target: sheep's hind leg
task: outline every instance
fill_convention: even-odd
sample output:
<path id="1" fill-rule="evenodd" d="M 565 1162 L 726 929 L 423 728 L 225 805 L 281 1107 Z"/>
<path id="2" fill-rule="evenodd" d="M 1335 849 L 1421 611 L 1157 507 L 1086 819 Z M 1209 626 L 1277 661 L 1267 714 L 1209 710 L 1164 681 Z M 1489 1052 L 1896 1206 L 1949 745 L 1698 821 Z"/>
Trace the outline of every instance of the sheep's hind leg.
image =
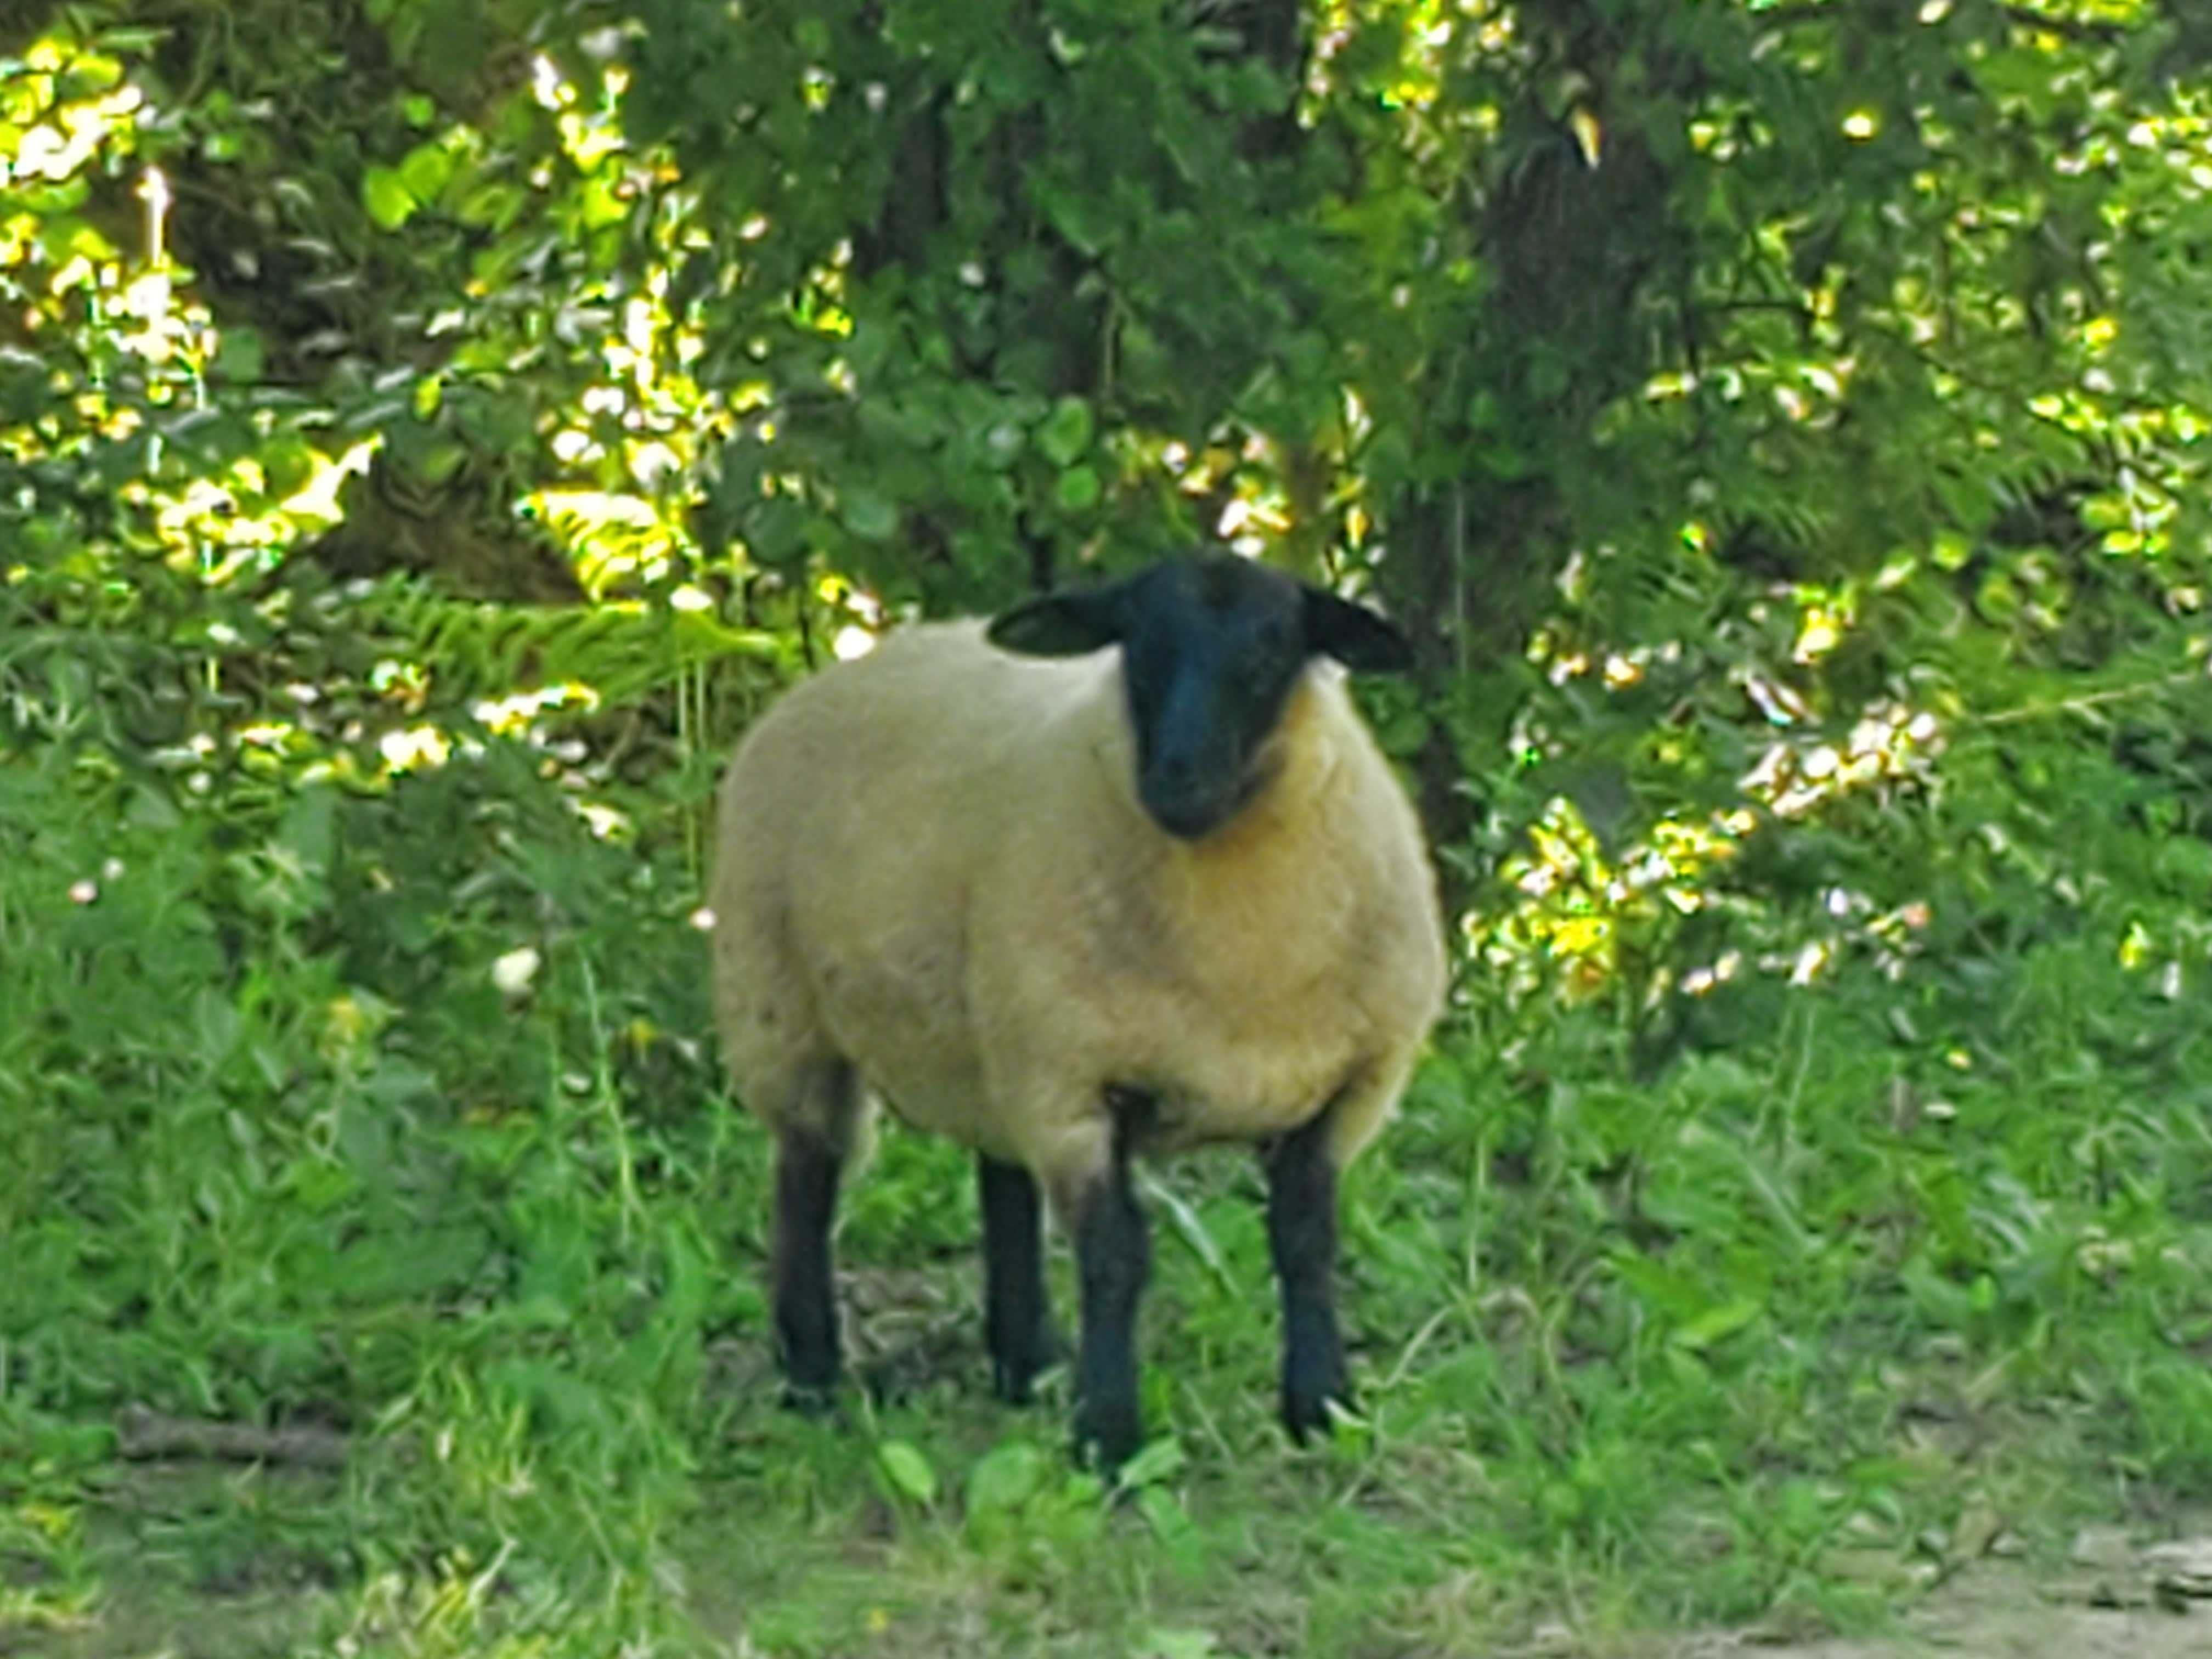
<path id="1" fill-rule="evenodd" d="M 805 1103 L 816 1109 L 795 1112 L 778 1128 L 772 1271 L 774 1314 L 788 1403 L 803 1411 L 823 1409 L 841 1375 L 840 1338 L 831 1256 L 831 1234 L 839 1181 L 857 1119 L 857 1096 L 850 1068 L 837 1061 L 814 1067 L 801 1086 L 822 1096 Z"/>
<path id="2" fill-rule="evenodd" d="M 1268 1185 L 1267 1224 L 1273 1260 L 1279 1284 L 1284 1334 L 1280 1408 L 1285 1426 L 1296 1441 L 1329 1426 L 1328 1401 L 1349 1402 L 1346 1373 L 1331 1284 L 1337 1247 L 1337 1172 L 1330 1144 L 1331 1113 L 1326 1111 L 1270 1146 L 1263 1155 Z"/>
<path id="3" fill-rule="evenodd" d="M 1000 1399 L 1017 1405 L 1029 1401 L 1035 1376 L 1056 1359 L 1059 1343 L 1051 1324 L 1043 1269 L 1040 1197 L 1036 1180 L 1025 1168 L 978 1154 L 978 1168 L 986 1286 L 986 1337 L 992 1365 L 994 1390 Z"/>

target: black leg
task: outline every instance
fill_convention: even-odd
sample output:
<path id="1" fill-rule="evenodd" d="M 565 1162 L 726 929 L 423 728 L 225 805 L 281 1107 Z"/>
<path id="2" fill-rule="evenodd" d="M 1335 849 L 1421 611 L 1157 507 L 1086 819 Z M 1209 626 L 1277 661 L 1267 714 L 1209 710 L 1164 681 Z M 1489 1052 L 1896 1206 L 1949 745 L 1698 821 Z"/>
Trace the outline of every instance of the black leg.
<path id="1" fill-rule="evenodd" d="M 1135 1314 L 1149 1271 L 1149 1240 L 1146 1219 L 1130 1191 L 1127 1158 L 1118 1149 L 1109 1170 L 1095 1178 L 1076 1200 L 1074 1236 L 1081 1298 L 1081 1332 L 1077 1370 L 1076 1437 L 1079 1449 L 1095 1455 L 1102 1468 L 1115 1469 L 1135 1452 L 1142 1441 L 1134 1339 Z"/>
<path id="2" fill-rule="evenodd" d="M 774 1311 L 781 1359 L 792 1403 L 806 1409 L 821 1407 L 839 1377 L 840 1366 L 838 1324 L 831 1268 L 830 1235 L 842 1158 L 839 1151 L 811 1131 L 788 1127 L 780 1136 L 776 1169 L 776 1196 L 772 1267 Z"/>
<path id="3" fill-rule="evenodd" d="M 1325 1112 L 1270 1147 L 1264 1160 L 1268 1182 L 1268 1229 L 1273 1260 L 1279 1283 L 1284 1331 L 1281 1401 L 1283 1421 L 1293 1438 L 1302 1442 L 1310 1431 L 1326 1431 L 1329 1424 L 1328 1401 L 1349 1401 L 1345 1364 L 1334 1303 L 1332 1279 L 1337 1239 L 1336 1173 L 1328 1148 L 1329 1113 Z"/>
<path id="4" fill-rule="evenodd" d="M 1057 1343 L 1051 1327 L 1043 1271 L 1039 1190 L 1032 1176 L 1023 1167 L 978 1155 L 986 1289 L 986 1333 L 995 1394 L 1012 1404 L 1029 1401 L 1034 1377 L 1056 1358 Z"/>

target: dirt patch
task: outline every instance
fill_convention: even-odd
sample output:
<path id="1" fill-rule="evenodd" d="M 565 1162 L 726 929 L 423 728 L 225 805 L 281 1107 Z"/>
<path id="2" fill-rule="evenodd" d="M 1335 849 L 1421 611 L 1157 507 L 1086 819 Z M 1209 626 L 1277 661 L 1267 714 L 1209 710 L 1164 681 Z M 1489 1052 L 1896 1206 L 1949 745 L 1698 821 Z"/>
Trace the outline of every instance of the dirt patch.
<path id="1" fill-rule="evenodd" d="M 2203 1570 L 2212 1562 L 2212 1538 L 2135 1547 L 2100 1532 L 2086 1534 L 2065 1571 L 2046 1575 L 2021 1563 L 1986 1559 L 1965 1570 L 1933 1592 L 1905 1617 L 1904 1632 L 1885 1638 L 1776 1641 L 1757 1632 L 1692 1637 L 1656 1650 L 1667 1659 L 1718 1659 L 1729 1655 L 1757 1655 L 1761 1659 L 1899 1659 L 1924 1654 L 1970 1656 L 1972 1659 L 2205 1659 L 2212 1651 L 2212 1590 Z"/>

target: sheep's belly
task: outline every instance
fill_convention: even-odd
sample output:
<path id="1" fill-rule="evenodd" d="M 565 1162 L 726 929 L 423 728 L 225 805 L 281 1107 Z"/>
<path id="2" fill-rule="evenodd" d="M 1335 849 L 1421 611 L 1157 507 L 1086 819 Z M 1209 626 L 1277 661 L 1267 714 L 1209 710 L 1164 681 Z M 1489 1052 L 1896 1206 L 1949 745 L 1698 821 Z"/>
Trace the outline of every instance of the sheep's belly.
<path id="1" fill-rule="evenodd" d="M 1159 1156 L 1218 1142 L 1258 1141 L 1300 1127 L 1328 1105 L 1387 1045 L 1358 1006 L 1317 981 L 1310 988 L 1235 1006 L 1194 995 L 1187 985 L 1087 982 L 1091 994 L 976 1007 L 971 1000 L 981 989 L 961 983 L 955 953 L 931 949 L 920 933 L 879 940 L 877 951 L 835 954 L 815 962 L 817 994 L 834 1040 L 878 1099 L 906 1124 L 1013 1161 L 1034 1162 L 1082 1118 L 1126 1114 L 1138 1150 Z M 1022 990 L 1085 982 L 1057 963 L 1032 963 Z M 994 1074 L 1024 1097 L 994 1100 L 988 1079 Z M 998 1042 L 997 1065 L 986 1064 L 985 1048 Z"/>
<path id="2" fill-rule="evenodd" d="M 1226 1010 L 1185 999 L 1163 999 L 1146 1018 L 1129 1029 L 1138 1040 L 1105 1061 L 1103 1083 L 1135 1089 L 1150 1097 L 1139 1146 L 1149 1153 L 1171 1153 L 1214 1142 L 1261 1140 L 1300 1127 L 1328 1105 L 1356 1075 L 1370 1048 L 1364 1025 L 1341 998 L 1292 995 L 1267 1006 Z"/>
<path id="3" fill-rule="evenodd" d="M 1215 1142 L 1257 1142 L 1301 1127 L 1329 1104 L 1353 1073 L 1354 1061 L 1346 1051 L 1328 1054 L 1250 1053 L 1224 1055 L 1224 1066 L 1208 1070 L 1215 1074 L 1192 1080 L 1176 1079 L 1158 1093 L 1156 1119 L 1139 1143 L 1143 1152 L 1168 1155 Z M 1226 1068 L 1241 1059 L 1245 1063 L 1236 1072 Z"/>

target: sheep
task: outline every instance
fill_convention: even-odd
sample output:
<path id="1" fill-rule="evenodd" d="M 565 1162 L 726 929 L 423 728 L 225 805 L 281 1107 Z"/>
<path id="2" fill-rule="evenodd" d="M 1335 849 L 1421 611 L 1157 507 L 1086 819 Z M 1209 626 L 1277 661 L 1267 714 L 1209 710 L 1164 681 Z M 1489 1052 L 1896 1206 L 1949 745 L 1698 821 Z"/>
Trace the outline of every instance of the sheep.
<path id="1" fill-rule="evenodd" d="M 1267 1179 L 1267 1225 L 1284 1322 L 1279 1413 L 1294 1440 L 1328 1425 L 1330 1403 L 1349 1399 L 1332 1290 L 1338 1175 L 1391 1112 L 1445 993 L 1446 963 L 1436 884 L 1412 805 L 1348 698 L 1341 671 L 1402 672 L 1412 658 L 1406 639 L 1380 616 L 1249 559 L 1221 553 L 1168 560 L 1115 583 L 1032 599 L 990 621 L 918 625 L 790 691 L 740 743 L 720 793 L 712 895 L 716 1020 L 737 1093 L 776 1137 L 771 1304 L 789 1395 L 819 1403 L 840 1376 L 830 1238 L 840 1173 L 860 1146 L 872 1097 L 914 1127 L 963 1142 L 976 1153 L 983 1237 L 986 1338 L 996 1394 L 1018 1404 L 1058 1352 L 1041 1267 L 1041 1190 L 1073 1243 L 1080 1293 L 1074 1422 L 1078 1449 L 1115 1468 L 1142 1443 L 1133 1324 L 1150 1266 L 1147 1224 L 1131 1193 L 1130 1162 L 1218 1141 L 1255 1144 Z"/>

